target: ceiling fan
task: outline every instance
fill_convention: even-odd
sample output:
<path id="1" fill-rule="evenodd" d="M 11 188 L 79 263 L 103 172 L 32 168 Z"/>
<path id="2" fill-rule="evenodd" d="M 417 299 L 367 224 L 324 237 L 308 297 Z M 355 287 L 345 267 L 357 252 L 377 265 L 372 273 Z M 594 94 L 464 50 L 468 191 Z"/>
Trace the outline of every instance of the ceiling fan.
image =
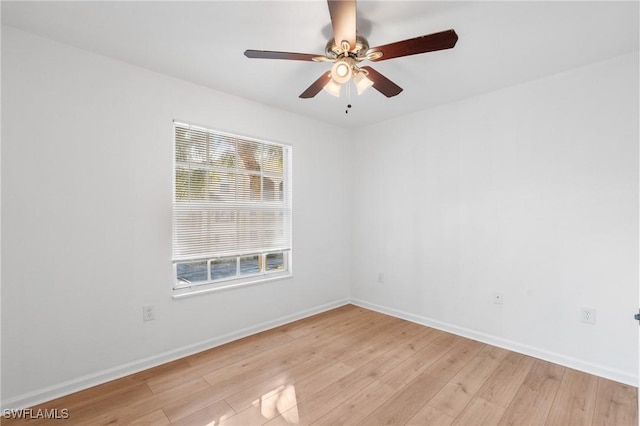
<path id="1" fill-rule="evenodd" d="M 366 38 L 356 31 L 356 0 L 328 0 L 328 5 L 334 37 L 326 44 L 325 55 L 257 50 L 247 50 L 243 53 L 249 58 L 298 60 L 302 61 L 329 62 L 334 63 L 329 73 L 325 73 L 307 88 L 299 97 L 304 98 L 312 98 L 324 89 L 333 95 L 339 97 L 341 86 L 353 78 L 358 95 L 371 86 L 387 97 L 398 95 L 403 89 L 369 66 L 360 66 L 361 61 L 368 60 L 374 62 L 423 53 L 453 48 L 458 40 L 458 36 L 453 29 L 375 47 L 370 47 Z"/>

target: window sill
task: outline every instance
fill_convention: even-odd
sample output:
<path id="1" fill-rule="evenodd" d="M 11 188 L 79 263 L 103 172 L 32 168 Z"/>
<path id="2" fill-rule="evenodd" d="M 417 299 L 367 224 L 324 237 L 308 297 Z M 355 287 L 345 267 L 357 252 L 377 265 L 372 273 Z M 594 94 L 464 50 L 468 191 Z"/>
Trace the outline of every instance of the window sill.
<path id="1" fill-rule="evenodd" d="M 173 289 L 174 293 L 172 297 L 174 300 L 178 300 L 194 296 L 202 295 L 247 287 L 270 282 L 275 281 L 292 278 L 292 274 L 287 272 L 281 275 L 266 277 L 268 278 L 260 277 L 256 277 L 251 280 L 239 282 L 230 282 L 222 284 L 202 284 L 204 285 Z"/>

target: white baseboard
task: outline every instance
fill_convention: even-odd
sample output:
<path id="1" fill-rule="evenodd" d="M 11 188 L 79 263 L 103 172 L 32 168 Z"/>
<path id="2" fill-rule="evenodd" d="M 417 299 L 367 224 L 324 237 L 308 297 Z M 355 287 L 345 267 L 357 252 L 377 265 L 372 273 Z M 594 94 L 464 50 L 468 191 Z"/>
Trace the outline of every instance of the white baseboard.
<path id="1" fill-rule="evenodd" d="M 348 299 L 342 299 L 301 311 L 217 337 L 138 360 L 64 382 L 1 401 L 1 409 L 22 409 L 35 406 L 48 401 L 138 372 L 200 352 L 236 340 L 261 332 L 332 309 L 351 303 Z"/>
<path id="2" fill-rule="evenodd" d="M 638 387 L 638 377 L 624 371 L 618 370 L 537 348 L 470 329 L 454 325 L 358 299 L 341 299 L 227 334 L 166 352 L 87 375 L 58 384 L 1 401 L 1 409 L 24 409 L 79 391 L 197 353 L 236 340 L 301 319 L 351 303 L 358 306 L 409 321 L 520 353 L 633 386 Z"/>
<path id="3" fill-rule="evenodd" d="M 600 365 L 595 364 L 582 360 L 526 345 L 510 340 L 500 338 L 492 335 L 417 315 L 353 298 L 349 302 L 361 307 L 447 332 L 526 355 L 605 378 L 632 386 L 638 387 L 638 377 L 627 372 Z"/>

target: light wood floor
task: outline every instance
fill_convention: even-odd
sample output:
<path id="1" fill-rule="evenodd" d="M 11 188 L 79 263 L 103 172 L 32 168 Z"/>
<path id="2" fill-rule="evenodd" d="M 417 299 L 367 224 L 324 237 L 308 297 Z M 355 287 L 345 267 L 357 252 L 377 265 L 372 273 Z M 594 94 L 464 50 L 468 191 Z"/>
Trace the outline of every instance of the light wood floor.
<path id="1" fill-rule="evenodd" d="M 69 418 L 58 423 L 66 425 L 136 424 L 159 425 L 277 425 L 300 424 L 328 425 L 347 424 L 379 425 L 432 424 L 503 425 L 638 425 L 637 388 L 624 385 L 550 363 L 353 306 L 348 305 L 59 399 L 34 408 L 68 410 Z M 22 423 L 4 420 L 3 424 Z"/>

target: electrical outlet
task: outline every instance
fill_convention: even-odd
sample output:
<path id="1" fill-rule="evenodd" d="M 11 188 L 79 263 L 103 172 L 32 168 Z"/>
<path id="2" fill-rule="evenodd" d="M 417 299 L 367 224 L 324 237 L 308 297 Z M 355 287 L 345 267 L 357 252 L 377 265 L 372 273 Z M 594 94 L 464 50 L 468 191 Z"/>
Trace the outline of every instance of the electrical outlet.
<path id="1" fill-rule="evenodd" d="M 591 324 L 595 324 L 596 320 L 596 310 L 593 308 L 582 308 L 581 311 L 581 322 Z"/>
<path id="2" fill-rule="evenodd" d="M 150 321 L 155 319 L 155 313 L 154 306 L 152 305 L 146 305 L 144 306 L 143 307 L 143 321 L 145 322 Z"/>
<path id="3" fill-rule="evenodd" d="M 501 293 L 496 292 L 495 294 L 494 292 L 494 304 L 502 304 L 503 302 L 503 294 Z"/>

